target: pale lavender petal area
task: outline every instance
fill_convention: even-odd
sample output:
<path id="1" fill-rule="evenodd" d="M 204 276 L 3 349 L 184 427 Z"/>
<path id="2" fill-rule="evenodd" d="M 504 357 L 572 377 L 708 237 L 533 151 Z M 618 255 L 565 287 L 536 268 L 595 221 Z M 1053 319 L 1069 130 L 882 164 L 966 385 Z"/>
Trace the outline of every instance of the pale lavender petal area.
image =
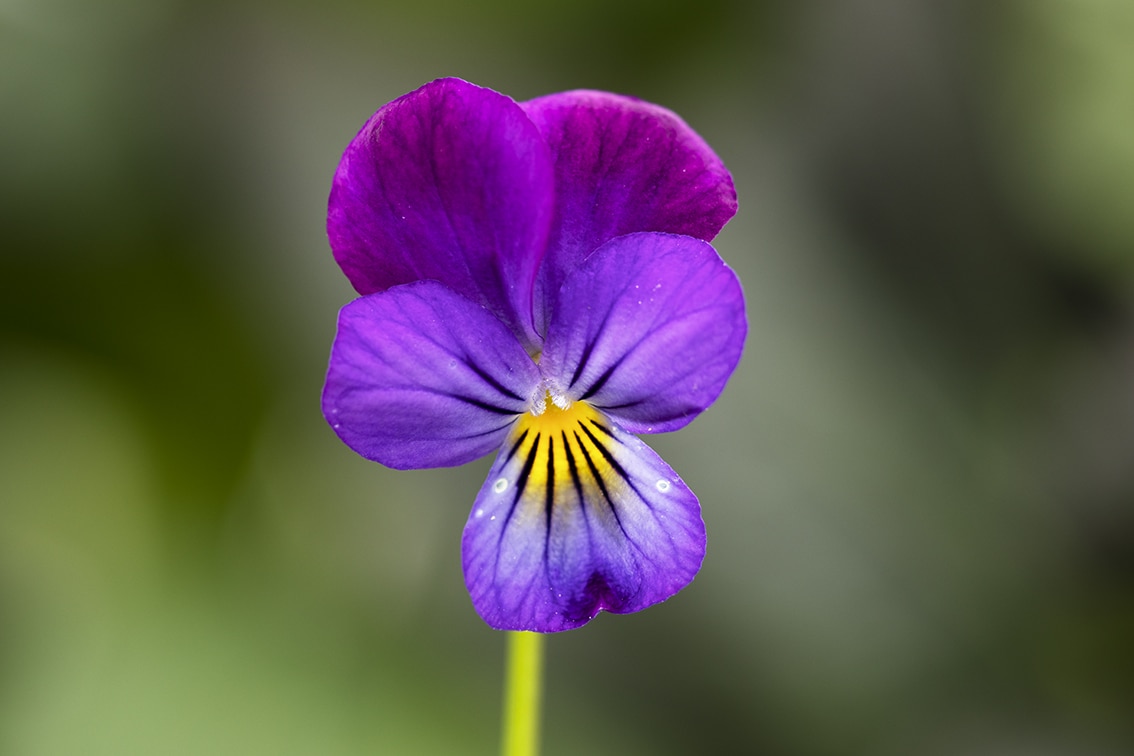
<path id="1" fill-rule="evenodd" d="M 505 95 L 455 79 L 439 79 L 386 105 L 376 112 L 346 148 L 333 181 L 329 202 L 327 230 L 334 256 L 361 295 L 382 291 L 395 285 L 426 279 L 438 280 L 499 316 L 534 353 L 540 344 L 531 321 L 532 285 L 546 245 L 554 204 L 553 168 L 546 143 L 518 105 Z"/>
<path id="2" fill-rule="evenodd" d="M 555 162 L 556 215 L 544 265 L 537 283 L 535 316 L 541 332 L 547 315 L 555 305 L 552 299 L 568 273 L 596 248 L 616 236 L 645 231 L 678 233 L 710 241 L 737 211 L 736 194 L 730 174 L 716 154 L 679 116 L 660 106 L 632 98 L 604 92 L 580 90 L 550 95 L 521 104 L 548 143 Z"/>
<path id="3" fill-rule="evenodd" d="M 358 299 L 342 308 L 323 395 L 323 413 L 341 439 L 362 456 L 398 470 L 458 465 L 478 458 L 500 447 L 517 416 L 523 413 L 540 378 L 537 367 L 508 328 L 486 310 L 437 282 L 427 281 L 404 285 Z"/>
<path id="4" fill-rule="evenodd" d="M 706 539 L 697 498 L 667 464 L 637 437 L 623 432 L 596 414 L 571 428 L 542 433 L 519 423 L 497 458 L 474 505 L 463 535 L 462 554 L 467 588 L 476 610 L 492 628 L 554 632 L 580 627 L 602 611 L 629 614 L 669 598 L 692 581 L 704 558 Z"/>
<path id="5" fill-rule="evenodd" d="M 585 401 L 612 417 L 624 429 L 636 434 L 673 431 L 687 424 L 717 398 L 740 359 L 747 328 L 743 295 L 738 279 L 709 244 L 687 236 L 642 233 L 616 238 L 599 249 L 565 280 L 549 329 L 540 369 L 573 401 Z"/>

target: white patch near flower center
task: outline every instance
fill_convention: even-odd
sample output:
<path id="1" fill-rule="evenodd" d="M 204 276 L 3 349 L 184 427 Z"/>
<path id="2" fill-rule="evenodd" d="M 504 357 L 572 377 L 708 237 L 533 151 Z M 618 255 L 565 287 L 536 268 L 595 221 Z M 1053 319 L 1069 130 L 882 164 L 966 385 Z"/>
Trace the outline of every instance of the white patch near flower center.
<path id="1" fill-rule="evenodd" d="M 549 402 L 560 410 L 568 410 L 571 406 L 572 402 L 564 392 L 545 378 L 540 383 L 533 392 L 530 402 L 530 413 L 537 418 L 546 411 Z"/>

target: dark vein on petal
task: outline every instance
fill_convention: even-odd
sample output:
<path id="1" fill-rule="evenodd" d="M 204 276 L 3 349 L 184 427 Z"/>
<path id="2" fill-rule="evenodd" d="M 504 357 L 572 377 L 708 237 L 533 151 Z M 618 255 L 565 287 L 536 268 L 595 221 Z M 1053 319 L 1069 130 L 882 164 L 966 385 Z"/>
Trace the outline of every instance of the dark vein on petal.
<path id="1" fill-rule="evenodd" d="M 620 362 L 635 354 L 638 350 L 658 337 L 658 334 L 668 331 L 679 330 L 688 326 L 688 322 L 694 320 L 703 313 L 708 313 L 714 310 L 728 309 L 715 301 L 709 304 L 682 311 L 676 316 L 666 317 L 669 312 L 668 307 L 660 307 L 653 317 L 648 327 L 643 329 L 644 336 L 631 346 L 621 357 Z M 681 377 L 703 370 L 704 364 L 696 364 L 690 366 Z M 727 342 L 728 337 L 721 337 L 718 341 Z M 665 322 L 659 326 L 659 322 L 665 317 Z M 715 320 L 721 320 L 718 316 Z"/>
<path id="2" fill-rule="evenodd" d="M 611 515 L 615 516 L 615 520 L 628 543 L 632 545 L 641 558 L 655 565 L 659 561 L 643 550 L 641 545 L 628 533 L 623 525 L 623 519 L 619 515 L 618 510 L 606 487 L 602 484 L 602 480 L 585 446 L 576 432 L 575 440 L 579 442 L 579 446 L 583 451 L 587 463 L 591 468 L 591 472 L 594 476 L 595 481 L 599 483 L 599 488 L 602 492 L 603 498 L 607 500 Z M 668 533 L 668 528 L 662 523 L 652 505 L 637 488 L 633 481 L 611 456 L 609 452 L 580 422 L 579 425 L 599 449 L 610 464 L 623 478 L 637 497 L 645 506 L 653 520 L 664 533 Z M 621 443 L 610 430 L 592 419 L 590 423 L 604 433 L 609 434 L 610 438 Z M 672 546 L 672 535 L 669 540 Z"/>
<path id="3" fill-rule="evenodd" d="M 598 393 L 605 385 L 619 365 L 636 352 L 659 330 L 658 325 L 660 321 L 665 320 L 664 329 L 676 328 L 703 312 L 721 308 L 720 304 L 715 301 L 708 304 L 681 311 L 676 317 L 669 317 L 672 309 L 667 305 L 656 308 L 649 326 L 643 330 L 644 336 L 621 356 L 616 363 L 607 369 L 602 375 L 584 394 L 580 399 L 588 399 Z M 595 344 L 600 340 L 609 320 L 616 308 L 616 304 L 630 289 L 630 282 L 612 302 L 598 327 L 597 332 L 589 342 L 571 381 L 572 388 L 582 374 L 584 365 L 588 362 Z M 705 285 L 699 281 L 697 286 L 677 288 L 681 290 L 691 289 L 697 291 Z M 680 377 L 705 369 L 702 365 L 693 368 Z M 700 274 L 705 265 L 703 264 L 692 273 Z M 673 298 L 672 288 L 667 300 Z M 645 403 L 644 398 L 634 403 Z M 634 276 L 629 276 L 627 281 L 632 281 Z M 616 409 L 625 405 L 614 405 Z"/>
<path id="4" fill-rule="evenodd" d="M 467 440 L 495 434 L 506 429 L 511 425 L 513 421 L 510 421 L 498 427 L 486 431 L 474 433 L 466 435 L 454 437 L 452 440 Z"/>
<path id="5" fill-rule="evenodd" d="M 614 518 L 624 536 L 628 540 L 632 540 L 623 525 L 612 498 L 591 455 L 582 441 L 577 432 L 574 435 L 582 453 L 595 481 L 603 495 Z M 583 430 L 589 437 L 594 438 L 587 430 L 580 425 Z"/>
<path id="6" fill-rule="evenodd" d="M 476 363 L 469 359 L 464 360 L 467 367 L 475 373 L 479 377 L 500 393 L 508 397 L 522 402 L 524 399 L 503 385 Z"/>
<path id="7" fill-rule="evenodd" d="M 678 315 L 673 315 L 668 306 L 659 307 L 654 314 L 649 325 L 641 332 L 645 335 L 631 346 L 621 357 L 620 361 L 627 359 L 648 343 L 657 338 L 659 333 L 676 330 L 687 327 L 688 321 L 694 320 L 703 313 L 710 313 L 715 310 L 729 309 L 714 301 L 708 304 L 680 311 Z M 692 365 L 684 376 L 703 369 L 703 365 Z M 659 327 L 659 321 L 666 320 Z M 719 340 L 727 341 L 727 337 Z M 667 299 L 673 299 L 671 294 Z M 720 320 L 719 316 L 713 320 Z"/>
<path id="8" fill-rule="evenodd" d="M 547 478 L 545 486 L 545 550 L 544 559 L 546 564 L 548 557 L 548 547 L 551 531 L 551 527 L 554 505 L 555 483 L 555 457 L 554 438 L 549 436 L 549 446 L 547 466 Z"/>
<path id="9" fill-rule="evenodd" d="M 594 349 L 603 336 L 615 311 L 623 293 L 627 292 L 632 284 L 628 281 L 618 296 L 611 298 L 601 320 L 598 325 L 592 338 L 588 341 L 571 381 L 570 387 L 573 387 L 582 374 L 585 367 L 588 363 Z"/>
<path id="10" fill-rule="evenodd" d="M 590 456 L 576 432 L 575 437 L 584 455 L 593 475 L 601 490 L 610 510 L 627 542 L 632 546 L 642 559 L 653 564 L 657 564 L 657 559 L 646 553 L 640 544 L 631 536 L 623 525 L 622 520 L 614 501 L 602 481 Z M 667 532 L 669 540 L 672 546 L 672 535 L 668 534 L 668 529 L 659 519 L 657 513 L 649 502 L 643 497 L 638 489 L 622 470 L 622 477 L 626 480 L 630 487 L 646 507 L 654 521 L 663 532 Z M 612 465 L 619 469 L 607 451 L 580 422 L 580 426 L 596 445 Z M 590 422 L 601 430 L 609 434 L 609 430 L 592 419 Z"/>
<path id="11" fill-rule="evenodd" d="M 489 403 L 470 397 L 452 394 L 448 394 L 453 398 L 492 413 L 496 414 L 513 416 L 521 413 L 514 410 L 498 407 Z"/>
<path id="12" fill-rule="evenodd" d="M 666 534 L 669 544 L 673 548 L 673 535 L 669 531 L 669 527 L 660 520 L 658 513 L 651 501 L 643 495 L 624 468 L 619 465 L 610 452 L 581 422 L 579 426 L 597 447 L 604 457 L 626 482 L 647 510 L 660 530 Z M 576 432 L 575 436 L 585 456 L 589 466 L 623 533 L 642 559 L 654 564 L 658 563 L 657 558 L 646 553 L 642 548 L 626 531 L 612 499 L 598 475 L 597 470 Z M 588 423 L 620 445 L 626 447 L 625 443 L 615 435 L 614 430 L 593 419 L 587 419 Z M 681 524 L 682 531 L 689 532 L 689 524 Z M 671 547 L 670 554 L 674 552 Z"/>
<path id="13" fill-rule="evenodd" d="M 628 473 L 599 439 L 584 426 L 580 425 L 585 434 L 589 437 L 615 471 L 628 485 L 648 509 L 653 511 L 653 507 L 649 501 L 640 491 Z M 589 422 L 617 442 L 621 443 L 614 435 L 612 431 L 594 420 L 590 420 Z"/>
<path id="14" fill-rule="evenodd" d="M 609 380 L 615 371 L 621 364 L 624 358 L 621 358 L 610 366 L 591 386 L 580 398 L 580 400 L 586 400 L 595 395 Z"/>
<path id="15" fill-rule="evenodd" d="M 614 435 L 613 430 L 593 419 L 588 419 L 588 422 L 616 442 L 621 443 L 621 441 Z"/>
<path id="16" fill-rule="evenodd" d="M 514 498 L 501 528 L 500 542 L 502 541 L 517 506 L 524 493 L 532 469 L 536 459 L 541 441 L 541 436 L 537 433 L 531 447 L 528 451 L 525 462 L 517 479 Z"/>
<path id="17" fill-rule="evenodd" d="M 605 410 L 610 410 L 625 409 L 642 404 L 648 400 L 645 398 L 619 404 L 593 404 L 592 406 Z"/>
<path id="18" fill-rule="evenodd" d="M 602 442 L 585 426 L 580 425 L 581 429 L 589 438 L 615 472 L 625 481 L 632 486 L 634 486 L 627 472 Z M 597 427 L 603 430 L 602 426 L 590 421 Z"/>
<path id="19" fill-rule="evenodd" d="M 565 431 L 561 431 L 562 439 L 567 458 L 570 475 L 581 507 L 585 508 L 585 504 L 584 493 L 581 480 L 579 476 L 577 465 L 574 455 L 574 450 L 570 444 Z"/>
<path id="20" fill-rule="evenodd" d="M 591 527 L 591 516 L 588 510 L 582 482 L 580 477 L 573 447 L 572 447 L 565 431 L 561 433 L 572 480 L 578 500 L 578 506 L 586 528 L 589 560 L 593 563 L 594 559 L 594 534 Z M 582 445 L 575 433 L 576 443 Z"/>
<path id="21" fill-rule="evenodd" d="M 502 468 L 507 466 L 511 461 L 522 444 L 529 434 L 529 429 L 525 429 L 521 434 L 512 447 L 504 461 Z"/>
<path id="22" fill-rule="evenodd" d="M 573 388 L 581 376 L 585 368 L 588 363 L 598 338 L 602 330 L 600 325 L 600 332 L 596 336 L 595 340 L 589 341 L 585 347 L 583 353 L 570 381 L 568 388 Z"/>

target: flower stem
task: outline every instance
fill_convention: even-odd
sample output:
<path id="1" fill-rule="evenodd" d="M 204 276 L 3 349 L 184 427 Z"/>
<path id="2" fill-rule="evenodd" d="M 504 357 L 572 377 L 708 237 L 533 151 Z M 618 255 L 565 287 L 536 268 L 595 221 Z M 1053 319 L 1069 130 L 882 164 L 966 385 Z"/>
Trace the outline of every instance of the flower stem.
<path id="1" fill-rule="evenodd" d="M 538 756 L 540 719 L 543 655 L 543 634 L 530 632 L 507 632 L 508 642 L 503 709 L 503 731 L 501 751 L 502 756 Z"/>

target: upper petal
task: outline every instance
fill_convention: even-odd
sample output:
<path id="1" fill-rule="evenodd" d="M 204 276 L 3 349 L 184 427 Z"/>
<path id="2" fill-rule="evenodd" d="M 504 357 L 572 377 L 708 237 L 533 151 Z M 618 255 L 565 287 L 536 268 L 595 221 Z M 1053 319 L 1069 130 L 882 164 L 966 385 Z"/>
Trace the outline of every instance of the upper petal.
<path id="1" fill-rule="evenodd" d="M 736 212 L 737 202 L 731 176 L 717 155 L 680 117 L 665 108 L 632 98 L 598 91 L 574 91 L 546 96 L 521 104 L 548 144 L 555 162 L 556 215 L 547 254 L 537 286 L 536 317 L 538 321 L 550 311 L 551 302 L 540 302 L 554 296 L 569 271 L 600 245 L 616 236 L 639 231 L 671 232 L 711 240 Z"/>
<path id="2" fill-rule="evenodd" d="M 492 628 L 552 632 L 580 627 L 602 611 L 630 613 L 667 599 L 688 584 L 699 570 L 705 551 L 705 529 L 697 499 L 673 470 L 639 439 L 623 432 L 584 403 L 562 412 L 552 407 L 541 417 L 524 416 L 513 429 L 472 509 L 461 544 L 467 589 L 479 614 Z"/>
<path id="3" fill-rule="evenodd" d="M 496 314 L 531 348 L 538 344 L 531 322 L 532 284 L 544 250 L 553 208 L 553 171 L 546 143 L 518 105 L 505 95 L 455 79 L 439 79 L 382 107 L 367 122 L 347 147 L 336 172 L 329 200 L 327 231 L 335 258 L 360 294 L 378 292 L 399 284 L 425 279 L 437 280 Z"/>
<path id="4" fill-rule="evenodd" d="M 323 394 L 323 413 L 340 438 L 363 457 L 400 469 L 460 465 L 498 448 L 518 415 L 524 413 L 539 378 L 538 369 L 512 333 L 489 312 L 436 282 L 426 281 L 400 286 L 355 300 L 342 308 Z"/>
<path id="5" fill-rule="evenodd" d="M 585 400 L 614 418 L 621 427 L 633 433 L 667 432 L 684 426 L 716 399 L 739 361 L 747 329 L 743 296 L 738 279 L 709 244 L 691 237 L 643 233 L 616 238 L 599 249 L 568 277 L 559 294 L 558 306 L 552 317 L 540 369 L 572 401 Z"/>

